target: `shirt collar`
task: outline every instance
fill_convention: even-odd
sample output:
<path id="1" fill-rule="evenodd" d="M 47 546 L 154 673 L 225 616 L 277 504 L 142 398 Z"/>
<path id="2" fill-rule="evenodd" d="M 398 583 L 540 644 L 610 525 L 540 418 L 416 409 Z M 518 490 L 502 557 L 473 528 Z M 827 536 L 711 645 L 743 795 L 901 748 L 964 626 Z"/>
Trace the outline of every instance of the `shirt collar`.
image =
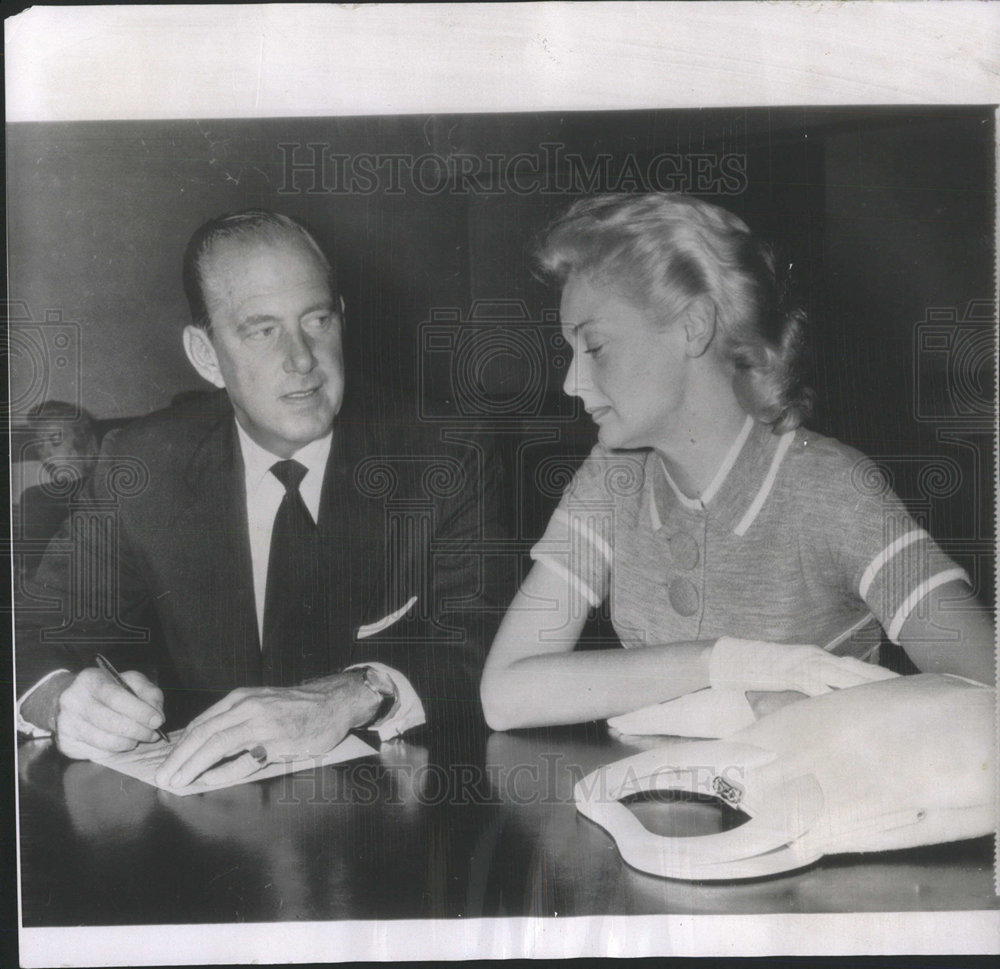
<path id="1" fill-rule="evenodd" d="M 274 464 L 284 459 L 266 450 L 253 440 L 236 419 L 236 425 L 244 464 L 246 485 L 248 495 L 255 493 Z M 333 433 L 332 429 L 328 434 L 311 442 L 293 454 L 292 458 L 302 464 L 307 469 L 307 477 L 316 472 L 321 480 L 324 474 L 331 447 Z"/>
<path id="2" fill-rule="evenodd" d="M 712 480 L 700 497 L 692 498 L 684 494 L 671 477 L 658 453 L 652 450 L 647 457 L 643 517 L 657 532 L 671 514 L 680 509 L 695 513 L 704 513 L 728 527 L 735 526 L 751 506 L 764 484 L 779 438 L 771 432 L 770 427 L 747 416 L 743 426 L 731 445 Z"/>

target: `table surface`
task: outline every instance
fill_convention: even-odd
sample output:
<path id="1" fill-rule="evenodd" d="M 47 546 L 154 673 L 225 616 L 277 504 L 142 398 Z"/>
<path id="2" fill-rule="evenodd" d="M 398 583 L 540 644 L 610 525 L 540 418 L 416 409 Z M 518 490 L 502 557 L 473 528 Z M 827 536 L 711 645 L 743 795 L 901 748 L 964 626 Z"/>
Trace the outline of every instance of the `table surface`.
<path id="1" fill-rule="evenodd" d="M 688 883 L 649 876 L 623 864 L 609 835 L 576 812 L 570 792 L 580 776 L 640 749 L 609 737 L 603 726 L 590 726 L 490 735 L 471 732 L 460 742 L 393 743 L 361 760 L 182 799 L 92 763 L 67 761 L 46 741 L 29 741 L 18 748 L 22 913 L 25 927 L 313 920 L 646 914 L 717 914 L 977 910 L 1000 908 L 992 890 L 993 838 L 878 854 L 831 856 L 796 872 L 748 881 Z M 733 816 L 713 803 L 689 801 L 635 805 L 644 824 L 660 833 L 705 834 L 733 825 Z"/>

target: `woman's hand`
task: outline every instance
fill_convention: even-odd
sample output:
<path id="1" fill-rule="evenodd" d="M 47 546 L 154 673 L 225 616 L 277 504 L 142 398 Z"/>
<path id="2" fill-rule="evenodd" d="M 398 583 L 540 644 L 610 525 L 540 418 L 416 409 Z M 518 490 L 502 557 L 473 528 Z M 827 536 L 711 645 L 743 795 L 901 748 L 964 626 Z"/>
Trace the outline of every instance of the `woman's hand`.
<path id="1" fill-rule="evenodd" d="M 869 682 L 891 678 L 898 675 L 886 669 L 851 657 L 835 656 L 816 646 L 780 644 L 723 637 L 718 640 L 709 657 L 709 676 L 712 687 L 723 689 L 737 689 L 747 691 L 795 691 L 812 696 Z"/>

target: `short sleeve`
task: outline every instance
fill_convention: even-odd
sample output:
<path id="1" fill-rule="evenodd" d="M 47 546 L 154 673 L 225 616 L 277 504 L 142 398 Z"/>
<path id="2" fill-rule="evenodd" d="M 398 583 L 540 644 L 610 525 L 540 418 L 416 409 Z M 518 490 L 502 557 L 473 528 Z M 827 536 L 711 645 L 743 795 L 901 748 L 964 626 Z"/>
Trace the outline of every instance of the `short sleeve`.
<path id="1" fill-rule="evenodd" d="M 598 607 L 608 594 L 614 554 L 615 499 L 612 491 L 616 462 L 631 458 L 620 458 L 598 444 L 575 473 L 551 518 L 544 534 L 531 551 L 531 557 L 544 565 L 566 581 L 572 594 L 582 598 L 592 607 Z"/>
<path id="2" fill-rule="evenodd" d="M 892 489 L 886 476 L 873 461 L 842 445 L 839 466 L 817 483 L 811 498 L 815 501 L 815 515 L 825 526 L 825 542 L 834 552 L 848 590 L 864 602 L 880 623 L 891 641 L 897 644 L 903 624 L 927 595 L 939 586 L 957 579 L 970 583 L 966 572 L 942 551 L 924 527 L 916 521 Z"/>

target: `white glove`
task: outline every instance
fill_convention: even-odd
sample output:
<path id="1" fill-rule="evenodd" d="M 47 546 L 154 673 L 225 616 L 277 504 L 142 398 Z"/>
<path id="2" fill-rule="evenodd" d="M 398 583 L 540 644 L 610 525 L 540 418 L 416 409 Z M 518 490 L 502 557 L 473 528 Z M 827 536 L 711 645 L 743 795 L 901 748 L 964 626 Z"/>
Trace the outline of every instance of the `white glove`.
<path id="1" fill-rule="evenodd" d="M 756 718 L 743 690 L 723 690 L 709 688 L 651 705 L 607 720 L 609 727 L 627 735 L 655 735 L 706 738 L 720 738 L 727 737 L 755 722 Z"/>
<path id="2" fill-rule="evenodd" d="M 720 689 L 737 689 L 745 691 L 775 691 L 794 690 L 812 696 L 869 682 L 893 678 L 896 674 L 882 667 L 864 662 L 852 657 L 837 657 L 813 645 L 789 645 L 722 637 L 716 643 L 709 656 L 709 677 L 711 686 Z"/>

